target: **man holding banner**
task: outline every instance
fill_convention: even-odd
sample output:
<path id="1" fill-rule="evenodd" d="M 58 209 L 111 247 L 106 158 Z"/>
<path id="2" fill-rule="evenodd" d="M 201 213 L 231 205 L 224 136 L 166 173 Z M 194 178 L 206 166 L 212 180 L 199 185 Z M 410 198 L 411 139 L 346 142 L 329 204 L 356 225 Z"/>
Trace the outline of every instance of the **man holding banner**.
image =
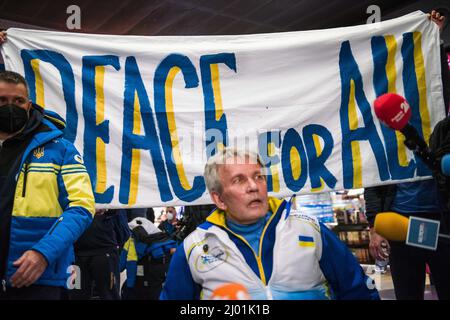
<path id="1" fill-rule="evenodd" d="M 225 148 L 210 158 L 206 164 L 204 176 L 212 200 L 218 208 L 198 228 L 187 237 L 172 258 L 161 299 L 212 299 L 217 291 L 233 282 L 244 286 L 252 299 L 318 300 L 333 299 L 379 299 L 378 293 L 372 280 L 365 273 L 348 248 L 325 226 L 312 217 L 290 212 L 291 203 L 268 196 L 266 179 L 262 172 L 262 164 L 255 154 L 232 148 Z"/>
<path id="2" fill-rule="evenodd" d="M 91 222 L 94 209 L 94 199 L 90 180 L 81 157 L 73 145 L 61 137 L 64 121 L 54 113 L 46 112 L 28 99 L 27 83 L 21 75 L 11 71 L 0 72 L 0 277 L 2 284 L 0 291 L 0 299 L 61 299 L 68 276 L 68 267 L 74 261 L 73 244 Z"/>

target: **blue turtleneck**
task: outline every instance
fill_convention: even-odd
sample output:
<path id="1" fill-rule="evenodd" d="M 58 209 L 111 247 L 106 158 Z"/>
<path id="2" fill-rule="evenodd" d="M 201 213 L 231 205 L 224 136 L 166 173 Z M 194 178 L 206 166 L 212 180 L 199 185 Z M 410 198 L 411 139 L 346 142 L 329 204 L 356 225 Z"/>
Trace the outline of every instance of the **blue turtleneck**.
<path id="1" fill-rule="evenodd" d="M 256 254 L 259 255 L 259 244 L 261 235 L 265 225 L 267 221 L 271 215 L 269 211 L 265 216 L 261 218 L 256 222 L 252 224 L 246 225 L 237 223 L 232 221 L 227 218 L 226 223 L 229 228 L 235 233 L 243 237 L 250 245 Z"/>

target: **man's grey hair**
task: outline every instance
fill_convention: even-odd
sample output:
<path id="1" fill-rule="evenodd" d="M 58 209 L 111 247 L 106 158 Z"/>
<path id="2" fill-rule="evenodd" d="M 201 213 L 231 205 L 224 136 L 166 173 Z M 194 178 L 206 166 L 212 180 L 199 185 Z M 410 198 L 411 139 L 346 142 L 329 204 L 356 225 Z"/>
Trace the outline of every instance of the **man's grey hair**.
<path id="1" fill-rule="evenodd" d="M 204 177 L 208 191 L 211 193 L 214 191 L 220 194 L 222 191 L 222 183 L 221 183 L 218 171 L 219 165 L 226 164 L 258 164 L 262 167 L 264 167 L 258 154 L 254 152 L 241 150 L 237 148 L 231 147 L 226 147 L 215 154 L 209 158 L 205 166 L 204 171 Z M 229 159 L 236 159 L 230 163 Z"/>

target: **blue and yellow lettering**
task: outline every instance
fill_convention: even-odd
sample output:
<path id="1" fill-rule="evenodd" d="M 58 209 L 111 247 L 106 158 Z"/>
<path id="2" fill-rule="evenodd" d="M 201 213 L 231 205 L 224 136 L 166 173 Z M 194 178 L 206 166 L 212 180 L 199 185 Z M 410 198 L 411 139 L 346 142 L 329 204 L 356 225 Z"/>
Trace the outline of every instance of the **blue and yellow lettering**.
<path id="1" fill-rule="evenodd" d="M 303 137 L 307 153 L 308 159 L 309 176 L 310 178 L 312 191 L 321 191 L 324 187 L 324 182 L 328 187 L 333 188 L 336 184 L 337 180 L 327 168 L 326 169 L 325 163 L 331 154 L 333 149 L 334 143 L 331 133 L 323 126 L 315 124 L 311 124 L 303 127 Z M 324 144 L 322 148 L 319 141 L 319 137 L 323 139 Z"/>
<path id="2" fill-rule="evenodd" d="M 267 182 L 268 192 L 280 192 L 280 187 L 278 167 L 280 161 L 279 152 L 278 150 L 281 145 L 281 131 L 270 131 L 258 135 L 258 147 L 260 158 L 263 164 L 266 171 Z"/>
<path id="3" fill-rule="evenodd" d="M 373 79 L 374 87 L 377 97 L 387 93 L 396 93 L 396 75 L 395 56 L 397 49 L 397 44 L 395 38 L 391 34 L 386 36 L 379 36 L 373 37 L 371 42 L 374 65 L 374 74 Z M 385 143 L 390 172 L 392 179 L 404 179 L 413 177 L 416 166 L 414 161 L 408 161 L 406 150 L 404 143 L 404 135 L 383 125 L 381 127 Z"/>
<path id="4" fill-rule="evenodd" d="M 281 159 L 283 175 L 286 185 L 291 191 L 297 192 L 302 189 L 307 180 L 308 170 L 307 156 L 303 144 L 301 137 L 295 129 L 289 128 L 283 138 Z"/>
<path id="5" fill-rule="evenodd" d="M 418 31 L 413 33 L 407 33 L 403 34 L 403 42 L 401 50 L 404 62 L 403 75 L 403 82 L 405 93 L 405 97 L 411 107 L 412 114 L 410 122 L 417 130 L 427 143 L 431 134 L 430 119 L 426 98 L 426 87 L 425 70 L 421 45 L 421 35 Z M 415 156 L 418 176 L 426 176 L 431 175 L 431 172 L 425 164 L 421 161 L 419 157 Z"/>
<path id="6" fill-rule="evenodd" d="M 70 64 L 64 56 L 60 53 L 48 50 L 34 50 L 22 49 L 21 55 L 24 65 L 25 76 L 30 92 L 30 99 L 45 108 L 44 95 L 44 88 L 41 74 L 39 68 L 39 61 L 43 61 L 52 64 L 60 73 L 64 98 L 66 105 L 66 127 L 64 131 L 65 137 L 68 140 L 73 143 L 76 137 L 78 118 L 75 101 L 75 82 L 73 70 Z"/>
<path id="7" fill-rule="evenodd" d="M 109 120 L 105 120 L 104 87 L 103 89 L 104 80 L 105 66 L 111 66 L 116 70 L 120 70 L 119 57 L 111 55 L 103 56 L 84 56 L 82 60 L 83 111 L 85 121 L 84 144 L 84 151 L 83 153 L 87 170 L 90 174 L 94 188 L 94 193 L 97 203 L 109 203 L 113 200 L 114 186 L 107 187 L 106 156 L 106 146 L 109 142 Z"/>
<path id="8" fill-rule="evenodd" d="M 174 80 L 179 71 L 183 74 L 186 88 L 194 88 L 199 86 L 199 80 L 194 66 L 187 56 L 176 54 L 169 54 L 158 66 L 155 72 L 154 82 L 155 98 L 155 107 L 157 120 L 160 133 L 160 137 L 168 172 L 173 190 L 179 199 L 190 202 L 200 197 L 206 189 L 205 182 L 203 176 L 196 176 L 191 187 L 187 179 L 184 169 L 179 145 L 175 119 L 172 92 Z"/>
<path id="9" fill-rule="evenodd" d="M 170 190 L 163 159 L 160 149 L 153 113 L 145 87 L 141 77 L 140 72 L 134 57 L 127 57 L 125 64 L 124 116 L 123 129 L 121 178 L 119 197 L 119 201 L 124 204 L 132 205 L 136 204 L 140 162 L 140 149 L 149 150 L 154 168 L 162 202 L 173 200 L 173 198 Z M 140 125 L 142 119 L 145 135 L 141 134 Z"/>
<path id="10" fill-rule="evenodd" d="M 205 120 L 206 142 L 206 152 L 208 157 L 209 157 L 215 154 L 217 150 L 227 145 L 227 121 L 226 116 L 223 112 L 223 108 L 220 84 L 219 69 L 218 64 L 222 63 L 236 72 L 236 61 L 234 53 L 221 53 L 219 54 L 201 56 L 200 61 L 200 65 L 204 98 L 205 106 Z"/>
<path id="11" fill-rule="evenodd" d="M 370 105 L 364 93 L 362 77 L 357 64 L 352 54 L 349 41 L 342 42 L 339 58 L 339 63 L 341 79 L 341 86 L 342 90 L 341 94 L 340 119 L 342 134 L 342 152 L 344 188 L 348 189 L 362 187 L 362 160 L 359 145 L 359 141 L 368 140 L 375 156 L 379 171 L 380 179 L 383 181 L 390 179 L 384 148 L 373 121 Z M 364 123 L 364 127 L 358 127 L 357 105 L 359 107 Z"/>

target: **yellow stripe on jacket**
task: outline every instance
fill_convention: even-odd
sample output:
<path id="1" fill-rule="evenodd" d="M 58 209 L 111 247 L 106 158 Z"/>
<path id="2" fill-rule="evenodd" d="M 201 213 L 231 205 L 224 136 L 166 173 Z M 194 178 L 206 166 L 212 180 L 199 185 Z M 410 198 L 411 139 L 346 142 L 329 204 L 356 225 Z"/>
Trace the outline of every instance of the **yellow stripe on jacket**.
<path id="1" fill-rule="evenodd" d="M 24 194 L 24 181 L 25 173 L 22 171 L 19 176 L 16 189 L 13 208 L 12 212 L 12 216 L 23 217 L 59 217 L 63 211 L 58 201 L 59 191 L 57 180 L 57 176 L 53 171 L 49 170 L 50 171 L 28 171 L 26 179 L 25 194 Z"/>

